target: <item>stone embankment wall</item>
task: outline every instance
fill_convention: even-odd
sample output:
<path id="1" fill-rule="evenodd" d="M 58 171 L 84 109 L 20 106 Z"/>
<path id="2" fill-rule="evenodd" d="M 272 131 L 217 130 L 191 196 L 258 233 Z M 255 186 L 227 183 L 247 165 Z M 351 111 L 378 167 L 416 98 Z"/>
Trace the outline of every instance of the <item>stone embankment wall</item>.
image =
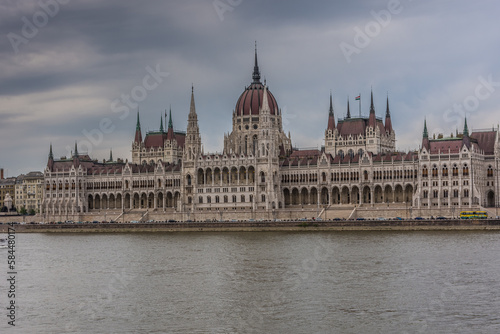
<path id="1" fill-rule="evenodd" d="M 148 223 L 139 223 L 133 224 L 129 223 L 83 224 L 38 224 L 14 225 L 15 233 L 90 233 L 95 232 L 102 233 L 131 232 L 164 232 L 187 231 L 330 231 L 342 231 L 409 230 L 500 230 L 500 220 L 496 219 L 480 220 L 450 220 L 404 220 L 400 221 L 388 220 L 351 220 L 329 221 L 264 221 L 250 222 L 246 221 L 234 222 L 196 222 Z M 4 224 L 0 226 L 0 232 L 7 233 L 8 226 Z"/>

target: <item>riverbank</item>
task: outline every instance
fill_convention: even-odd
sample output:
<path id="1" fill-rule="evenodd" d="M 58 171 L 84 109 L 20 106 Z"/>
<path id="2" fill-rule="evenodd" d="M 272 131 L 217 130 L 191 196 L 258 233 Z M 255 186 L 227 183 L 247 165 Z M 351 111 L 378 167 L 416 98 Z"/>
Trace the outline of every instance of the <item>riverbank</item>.
<path id="1" fill-rule="evenodd" d="M 16 224 L 12 226 L 0 225 L 0 232 L 6 233 L 9 227 L 13 227 L 16 233 L 124 233 L 147 232 L 169 232 L 214 231 L 218 232 L 227 231 L 237 232 L 246 231 L 366 231 L 399 230 L 404 231 L 423 230 L 500 230 L 500 219 L 476 220 L 446 219 L 446 220 L 356 220 L 330 221 L 266 221 L 192 222 L 136 223 L 103 223 L 95 224 L 91 223 L 79 224 Z"/>

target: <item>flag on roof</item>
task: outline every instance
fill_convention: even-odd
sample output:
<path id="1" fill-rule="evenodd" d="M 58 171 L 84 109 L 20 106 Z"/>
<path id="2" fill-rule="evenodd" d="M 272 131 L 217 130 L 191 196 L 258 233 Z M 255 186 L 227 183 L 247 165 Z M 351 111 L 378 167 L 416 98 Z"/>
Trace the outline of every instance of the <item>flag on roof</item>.
<path id="1" fill-rule="evenodd" d="M 360 100 L 360 96 L 359 94 L 356 98 L 355 96 L 355 100 Z"/>

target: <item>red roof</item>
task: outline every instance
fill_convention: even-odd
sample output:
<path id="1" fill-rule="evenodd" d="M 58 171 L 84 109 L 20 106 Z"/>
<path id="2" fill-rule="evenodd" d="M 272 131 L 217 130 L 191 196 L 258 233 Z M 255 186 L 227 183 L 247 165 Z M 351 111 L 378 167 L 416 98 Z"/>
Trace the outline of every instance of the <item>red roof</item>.
<path id="1" fill-rule="evenodd" d="M 164 142 L 168 139 L 168 135 L 167 133 L 155 132 L 151 132 L 146 135 L 146 136 L 144 140 L 145 147 L 148 148 L 157 148 L 162 147 L 164 146 Z M 172 131 L 174 137 L 177 142 L 177 146 L 184 147 L 185 139 L 185 133 L 181 132 L 174 132 Z"/>
<path id="2" fill-rule="evenodd" d="M 246 115 L 250 115 L 250 110 L 252 115 L 258 115 L 260 107 L 262 106 L 263 98 L 264 85 L 260 83 L 253 83 L 248 87 L 245 90 L 241 95 L 238 100 L 235 109 L 237 116 Z M 278 106 L 276 101 L 272 93 L 267 88 L 267 94 L 268 104 L 270 109 L 270 113 L 274 115 L 278 113 Z"/>
<path id="3" fill-rule="evenodd" d="M 156 132 L 153 133 L 148 133 L 144 139 L 144 143 L 146 148 L 155 148 L 162 147 L 164 146 L 164 142 L 168 136 L 164 133 Z"/>
<path id="4" fill-rule="evenodd" d="M 444 153 L 459 153 L 462 147 L 463 143 L 463 142 L 462 138 L 458 138 L 456 139 L 434 140 L 430 140 L 429 144 L 430 146 L 430 153 L 433 154 L 438 154 L 439 152 Z"/>
<path id="5" fill-rule="evenodd" d="M 496 137 L 496 131 L 485 131 L 483 132 L 473 132 L 470 136 L 471 138 L 476 139 L 480 149 L 482 149 L 486 155 L 493 155 L 494 153 L 494 148 Z"/>
<path id="6" fill-rule="evenodd" d="M 365 133 L 366 123 L 366 119 L 358 118 L 351 118 L 347 119 L 342 120 L 339 121 L 337 126 L 339 133 L 342 137 L 346 137 L 350 135 L 354 136 L 358 136 L 359 134 L 364 135 Z"/>
<path id="7" fill-rule="evenodd" d="M 290 158 L 301 158 L 306 157 L 310 158 L 319 156 L 321 155 L 321 151 L 316 149 L 310 149 L 308 150 L 294 150 L 290 156 Z"/>
<path id="8" fill-rule="evenodd" d="M 186 134 L 182 132 L 175 132 L 175 137 L 178 146 L 183 148 L 185 143 Z"/>

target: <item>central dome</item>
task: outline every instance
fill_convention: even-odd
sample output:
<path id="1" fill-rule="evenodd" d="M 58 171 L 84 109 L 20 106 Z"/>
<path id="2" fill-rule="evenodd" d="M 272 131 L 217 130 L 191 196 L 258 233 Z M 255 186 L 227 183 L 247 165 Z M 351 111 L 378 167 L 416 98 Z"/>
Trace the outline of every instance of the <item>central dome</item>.
<path id="1" fill-rule="evenodd" d="M 259 111 L 263 104 L 264 85 L 260 82 L 256 83 L 254 81 L 250 86 L 246 88 L 237 101 L 235 109 L 237 116 L 250 115 L 259 115 Z M 272 93 L 267 89 L 266 89 L 269 108 L 271 114 L 275 115 L 277 114 L 278 106 L 276 101 Z"/>
<path id="2" fill-rule="evenodd" d="M 263 104 L 264 89 L 264 85 L 260 81 L 260 74 L 258 66 L 257 57 L 257 50 L 255 50 L 255 64 L 253 74 L 252 76 L 253 80 L 252 84 L 246 88 L 239 98 L 236 104 L 235 111 L 237 116 L 252 115 L 259 115 L 259 111 Z M 274 115 L 278 115 L 278 106 L 276 100 L 272 94 L 266 86 L 266 88 L 268 105 L 270 110 L 270 113 Z"/>

